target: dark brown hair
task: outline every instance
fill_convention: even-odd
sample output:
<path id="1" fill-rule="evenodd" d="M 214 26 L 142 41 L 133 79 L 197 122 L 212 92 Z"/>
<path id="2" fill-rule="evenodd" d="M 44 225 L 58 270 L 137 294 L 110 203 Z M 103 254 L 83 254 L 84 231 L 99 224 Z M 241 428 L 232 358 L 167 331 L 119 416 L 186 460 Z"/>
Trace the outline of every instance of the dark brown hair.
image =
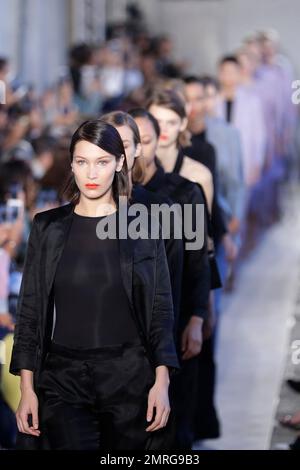
<path id="1" fill-rule="evenodd" d="M 135 120 L 139 118 L 147 119 L 152 125 L 155 132 L 157 138 L 159 138 L 160 134 L 160 128 L 159 124 L 157 120 L 149 111 L 144 108 L 133 108 L 128 111 L 128 112 Z"/>
<path id="2" fill-rule="evenodd" d="M 102 120 L 112 125 L 117 127 L 126 126 L 130 128 L 132 132 L 135 146 L 141 143 L 140 135 L 137 124 L 132 117 L 128 113 L 121 111 L 114 111 L 101 116 L 101 120 Z M 135 158 L 134 163 L 132 170 L 132 178 L 134 183 L 142 183 L 144 179 L 145 175 L 145 163 L 141 154 L 139 157 Z"/>
<path id="3" fill-rule="evenodd" d="M 176 113 L 182 120 L 187 118 L 185 103 L 184 99 L 177 93 L 171 89 L 165 89 L 163 88 L 155 90 L 151 97 L 149 99 L 147 103 L 147 109 L 149 110 L 152 105 L 154 105 L 168 109 Z M 178 138 L 178 144 L 184 147 L 190 145 L 190 133 L 185 130 L 180 132 Z"/>
<path id="4" fill-rule="evenodd" d="M 86 141 L 96 145 L 115 157 L 118 162 L 122 156 L 125 156 L 125 151 L 121 137 L 115 128 L 108 123 L 99 119 L 97 120 L 91 120 L 83 122 L 75 132 L 72 137 L 69 150 L 70 150 L 70 161 L 72 162 L 76 144 L 80 141 Z M 119 196 L 124 196 L 129 197 L 129 186 L 127 165 L 125 157 L 121 171 L 115 173 L 115 174 L 112 186 L 114 202 L 115 201 L 117 205 Z M 70 174 L 64 187 L 62 193 L 69 201 L 75 204 L 79 203 L 80 193 L 72 171 Z"/>

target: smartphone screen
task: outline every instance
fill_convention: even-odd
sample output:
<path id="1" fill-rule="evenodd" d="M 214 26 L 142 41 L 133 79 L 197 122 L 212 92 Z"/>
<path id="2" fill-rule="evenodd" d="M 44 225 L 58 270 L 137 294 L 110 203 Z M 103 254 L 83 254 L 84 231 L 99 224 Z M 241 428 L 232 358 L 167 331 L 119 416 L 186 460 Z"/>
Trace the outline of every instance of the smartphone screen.
<path id="1" fill-rule="evenodd" d="M 41 208 L 48 204 L 53 204 L 57 203 L 58 197 L 57 191 L 53 189 L 44 189 L 39 191 L 36 203 L 37 208 Z"/>
<path id="2" fill-rule="evenodd" d="M 17 220 L 19 213 L 19 207 L 8 206 L 7 204 L 1 204 L 0 209 L 0 223 L 5 224 L 9 224 L 13 223 Z"/>
<path id="3" fill-rule="evenodd" d="M 23 202 L 21 199 L 15 198 L 11 198 L 7 200 L 6 207 L 6 218 L 8 223 L 13 223 L 18 219 L 21 214 L 23 210 Z"/>

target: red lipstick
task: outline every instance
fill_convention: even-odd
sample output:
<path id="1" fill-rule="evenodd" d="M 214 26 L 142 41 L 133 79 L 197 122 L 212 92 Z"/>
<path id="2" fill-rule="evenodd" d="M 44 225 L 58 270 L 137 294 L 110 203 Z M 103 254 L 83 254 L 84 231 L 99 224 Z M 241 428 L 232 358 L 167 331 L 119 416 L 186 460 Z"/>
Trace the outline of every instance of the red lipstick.
<path id="1" fill-rule="evenodd" d="M 100 186 L 98 184 L 94 184 L 90 183 L 88 184 L 87 184 L 84 186 L 88 189 L 95 189 Z"/>
<path id="2" fill-rule="evenodd" d="M 168 136 L 166 135 L 162 135 L 164 134 L 160 135 L 160 140 L 168 140 Z"/>

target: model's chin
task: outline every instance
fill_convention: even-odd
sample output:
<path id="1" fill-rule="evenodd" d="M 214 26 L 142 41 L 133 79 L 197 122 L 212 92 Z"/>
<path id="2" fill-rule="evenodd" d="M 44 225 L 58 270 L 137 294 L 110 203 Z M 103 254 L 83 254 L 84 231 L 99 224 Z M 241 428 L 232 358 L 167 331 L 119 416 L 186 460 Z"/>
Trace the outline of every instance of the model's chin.
<path id="1" fill-rule="evenodd" d="M 95 189 L 91 189 L 85 188 L 83 192 L 83 193 L 86 198 L 95 199 L 101 197 L 105 192 L 102 187 L 101 190 L 99 188 Z"/>
<path id="2" fill-rule="evenodd" d="M 162 148 L 167 148 L 172 145 L 172 142 L 168 141 L 160 141 L 159 143 L 159 147 Z"/>

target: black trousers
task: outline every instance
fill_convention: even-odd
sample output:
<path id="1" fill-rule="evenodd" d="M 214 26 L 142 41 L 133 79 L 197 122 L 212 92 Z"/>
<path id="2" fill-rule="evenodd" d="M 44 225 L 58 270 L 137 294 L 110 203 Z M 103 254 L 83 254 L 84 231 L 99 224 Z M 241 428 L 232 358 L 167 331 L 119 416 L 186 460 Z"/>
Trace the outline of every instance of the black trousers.
<path id="1" fill-rule="evenodd" d="M 200 440 L 216 438 L 220 437 L 221 432 L 221 428 L 214 400 L 216 385 L 216 364 L 214 360 L 214 335 L 203 342 L 201 353 L 198 357 L 198 379 L 196 395 L 196 411 L 194 415 L 194 440 Z"/>
<path id="2" fill-rule="evenodd" d="M 194 439 L 194 421 L 197 409 L 197 393 L 198 371 L 198 356 L 197 356 L 187 360 L 180 360 L 180 370 L 174 377 L 170 385 L 170 401 L 174 416 L 174 426 L 175 432 L 171 450 L 191 450 Z M 180 358 L 180 353 L 177 354 Z"/>
<path id="3" fill-rule="evenodd" d="M 151 432 L 144 431 L 151 424 L 146 421 L 146 414 L 148 402 L 148 393 L 155 381 L 155 372 L 151 366 L 144 347 L 139 341 L 109 346 L 95 350 L 85 351 L 74 350 L 53 344 L 46 358 L 39 383 L 40 421 L 41 434 L 48 439 L 48 449 L 77 450 L 133 450 L 137 449 L 160 450 L 168 448 L 168 437 L 172 431 L 172 418 L 165 428 Z"/>

